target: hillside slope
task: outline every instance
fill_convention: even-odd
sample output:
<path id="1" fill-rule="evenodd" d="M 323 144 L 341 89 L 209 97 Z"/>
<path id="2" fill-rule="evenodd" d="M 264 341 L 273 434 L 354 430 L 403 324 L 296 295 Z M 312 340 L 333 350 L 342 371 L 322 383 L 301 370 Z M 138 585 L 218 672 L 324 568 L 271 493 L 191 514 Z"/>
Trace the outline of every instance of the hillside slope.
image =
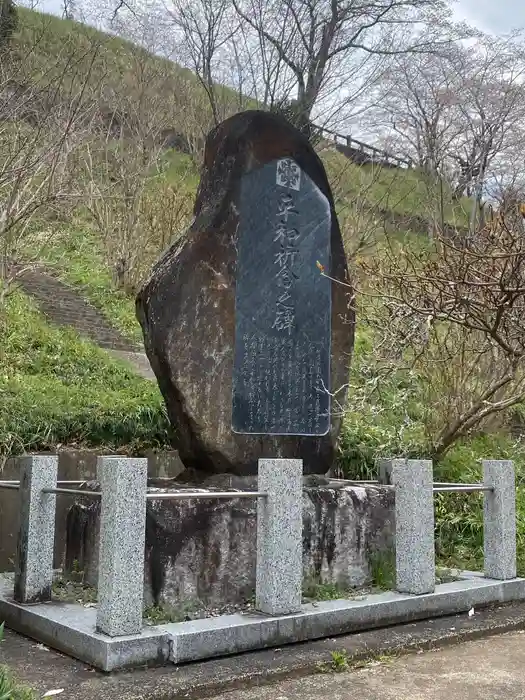
<path id="1" fill-rule="evenodd" d="M 169 444 L 169 429 L 161 397 L 154 383 L 139 377 L 121 361 L 114 359 L 103 350 L 83 339 L 74 330 L 51 327 L 34 303 L 21 293 L 15 293 L 9 298 L 1 320 L 2 344 L 0 351 L 0 455 L 30 451 L 52 450 L 58 444 L 81 446 L 103 446 L 109 449 L 133 451 L 142 447 L 156 447 Z"/>
<path id="2" fill-rule="evenodd" d="M 47 101 L 61 100 L 67 105 L 70 100 L 82 98 L 86 102 L 92 99 L 98 103 L 99 116 L 106 126 L 130 116 L 146 97 L 155 100 L 155 108 L 173 129 L 170 139 L 187 151 L 195 141 L 201 142 L 212 124 L 211 115 L 205 93 L 192 72 L 119 37 L 110 35 L 78 22 L 19 7 L 19 23 L 10 45 L 10 62 L 5 73 L 0 69 L 0 86 L 7 77 L 16 86 L 28 87 L 35 97 L 31 101 L 37 114 L 39 109 L 45 110 Z M 236 94 L 224 88 L 222 95 L 225 107 L 236 102 Z M 175 116 L 170 125 L 170 113 Z"/>
<path id="3" fill-rule="evenodd" d="M 192 150 L 191 144 L 201 144 L 205 135 L 213 125 L 207 98 L 195 75 L 188 70 L 168 60 L 155 56 L 121 38 L 107 35 L 80 23 L 25 9 L 19 8 L 20 24 L 13 41 L 13 51 L 20 61 L 20 79 L 35 82 L 40 88 L 51 85 L 54 76 L 69 75 L 59 88 L 68 96 L 73 89 L 81 89 L 86 80 L 89 89 L 100 101 L 100 112 L 109 113 L 130 107 L 134 97 L 144 86 L 136 81 L 135 72 L 146 73 L 145 78 L 153 84 L 152 89 L 170 97 L 169 129 L 178 145 L 186 150 Z M 428 184 L 419 170 L 359 166 L 346 158 L 328 141 L 323 141 L 320 150 L 330 173 L 343 212 L 357 203 L 371 210 L 371 215 L 424 234 L 429 204 Z M 452 199 L 450 188 L 444 182 L 441 193 L 443 222 L 463 227 L 468 220 L 470 201 L 465 198 L 457 202 Z M 221 104 L 224 117 L 238 110 L 238 101 L 234 93 L 223 87 Z M 176 163 L 177 155 L 171 155 L 171 161 Z M 193 163 L 193 175 L 197 169 Z"/>

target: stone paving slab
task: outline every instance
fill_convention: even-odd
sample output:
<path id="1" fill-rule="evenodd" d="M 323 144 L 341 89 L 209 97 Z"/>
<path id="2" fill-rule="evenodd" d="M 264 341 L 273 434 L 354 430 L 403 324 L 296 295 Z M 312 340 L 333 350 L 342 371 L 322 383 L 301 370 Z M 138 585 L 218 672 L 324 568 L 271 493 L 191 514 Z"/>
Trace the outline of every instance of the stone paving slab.
<path id="1" fill-rule="evenodd" d="M 64 693 L 57 697 L 72 700 L 168 700 L 176 698 L 197 700 L 214 697 L 224 692 L 242 689 L 244 700 L 250 688 L 279 685 L 268 690 L 273 696 L 284 697 L 282 681 L 310 676 L 320 677 L 322 691 L 317 697 L 324 699 L 330 695 L 324 689 L 332 674 L 318 676 L 320 665 L 330 663 L 332 651 L 346 651 L 350 666 L 354 667 L 379 658 L 443 647 L 525 628 L 525 603 L 519 603 L 482 610 L 469 617 L 467 613 L 372 631 L 358 633 L 270 650 L 243 654 L 238 656 L 177 666 L 136 670 L 132 672 L 104 674 L 8 630 L 5 641 L 0 645 L 0 663 L 7 664 L 22 681 L 32 686 L 41 694 L 51 689 L 64 688 Z M 473 658 L 473 672 L 483 678 L 483 660 Z M 410 698 L 431 699 L 426 690 L 419 695 L 406 696 Z M 495 649 L 496 640 L 491 638 L 483 649 Z M 447 695 L 453 700 L 470 696 L 455 693 Z M 367 697 L 387 698 L 379 684 L 378 695 Z M 486 692 L 471 697 L 498 698 Z M 452 660 L 460 650 L 456 646 L 451 655 Z M 520 642 L 525 650 L 525 638 L 519 634 Z M 523 667 L 523 661 L 516 668 L 520 674 Z M 524 695 L 507 695 L 510 700 Z M 344 697 L 355 696 L 345 690 Z M 363 700 L 368 696 L 358 695 Z"/>
<path id="2" fill-rule="evenodd" d="M 333 673 L 325 675 L 316 675 L 294 680 L 283 681 L 278 688 L 256 687 L 235 691 L 218 697 L 230 700 L 277 700 L 300 700 L 348 700 L 356 698 L 360 700 L 455 700 L 523 700 L 525 696 L 525 677 L 522 670 L 525 660 L 525 631 L 504 634 L 498 638 L 467 642 L 459 647 L 436 650 L 400 658 L 371 662 L 364 667 L 347 673 Z"/>
<path id="3" fill-rule="evenodd" d="M 7 584 L 0 583 L 0 619 L 5 620 L 7 626 L 105 671 L 112 671 L 133 666 L 170 661 L 177 664 L 317 639 L 414 620 L 466 612 L 472 607 L 525 600 L 525 579 L 513 579 L 509 581 L 495 581 L 471 572 L 463 572 L 461 580 L 437 585 L 435 592 L 418 596 L 401 594 L 393 591 L 368 595 L 361 599 L 325 601 L 304 605 L 299 613 L 269 617 L 260 613 L 240 614 L 150 627 L 135 635 L 111 638 L 96 632 L 96 612 L 81 605 L 50 602 L 34 606 L 22 606 L 13 601 Z"/>

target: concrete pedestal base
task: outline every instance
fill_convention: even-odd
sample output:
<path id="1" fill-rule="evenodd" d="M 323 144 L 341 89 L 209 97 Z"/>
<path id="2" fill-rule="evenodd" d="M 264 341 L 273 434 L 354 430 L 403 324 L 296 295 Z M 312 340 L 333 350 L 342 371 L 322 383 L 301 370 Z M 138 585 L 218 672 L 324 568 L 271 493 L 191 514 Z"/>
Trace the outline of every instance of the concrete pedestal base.
<path id="1" fill-rule="evenodd" d="M 5 620 L 7 627 L 105 671 L 109 671 L 152 663 L 180 663 L 272 647 L 385 626 L 408 621 L 453 614 L 495 603 L 525 600 L 525 579 L 520 578 L 504 581 L 488 579 L 479 574 L 466 572 L 459 581 L 437 585 L 434 593 L 419 595 L 408 595 L 390 592 L 365 596 L 361 599 L 328 601 L 303 606 L 299 613 L 271 618 L 262 614 L 234 615 L 144 628 L 143 633 L 124 637 L 109 637 L 96 632 L 96 610 L 75 604 L 47 603 L 24 607 L 12 601 L 12 583 L 5 581 L 0 583 L 0 619 Z"/>

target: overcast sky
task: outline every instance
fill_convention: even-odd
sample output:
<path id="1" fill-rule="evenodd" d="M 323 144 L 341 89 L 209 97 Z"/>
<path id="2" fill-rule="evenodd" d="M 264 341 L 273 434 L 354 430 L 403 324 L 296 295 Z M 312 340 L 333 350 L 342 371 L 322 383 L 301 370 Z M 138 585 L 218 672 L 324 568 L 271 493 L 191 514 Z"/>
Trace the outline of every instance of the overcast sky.
<path id="1" fill-rule="evenodd" d="M 508 32 L 516 28 L 525 28 L 525 2 L 521 0 L 457 0 L 455 4 L 455 12 L 457 19 L 466 21 L 483 31 L 496 34 Z M 40 0 L 37 7 L 45 12 L 61 15 L 61 0 Z M 82 6 L 82 0 L 78 0 L 77 6 Z"/>
<path id="2" fill-rule="evenodd" d="M 525 28 L 525 3 L 521 0 L 457 0 L 455 7 L 455 12 L 458 19 L 463 19 L 483 31 L 495 34 L 506 33 L 517 28 Z"/>

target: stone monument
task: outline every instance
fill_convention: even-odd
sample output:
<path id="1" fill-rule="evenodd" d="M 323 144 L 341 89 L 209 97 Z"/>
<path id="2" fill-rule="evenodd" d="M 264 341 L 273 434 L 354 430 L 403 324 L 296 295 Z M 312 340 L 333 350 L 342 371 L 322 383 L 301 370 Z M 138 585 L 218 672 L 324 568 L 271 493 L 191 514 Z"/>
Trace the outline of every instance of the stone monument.
<path id="1" fill-rule="evenodd" d="M 172 245 L 154 267 L 137 298 L 137 315 L 143 329 L 145 348 L 177 435 L 177 448 L 186 467 L 207 473 L 234 473 L 242 476 L 257 474 L 257 460 L 262 457 L 303 459 L 304 474 L 325 474 L 332 466 L 346 392 L 354 329 L 354 316 L 346 260 L 333 200 L 324 167 L 308 140 L 282 117 L 259 111 L 248 111 L 227 119 L 208 135 L 193 221 L 184 237 Z"/>

